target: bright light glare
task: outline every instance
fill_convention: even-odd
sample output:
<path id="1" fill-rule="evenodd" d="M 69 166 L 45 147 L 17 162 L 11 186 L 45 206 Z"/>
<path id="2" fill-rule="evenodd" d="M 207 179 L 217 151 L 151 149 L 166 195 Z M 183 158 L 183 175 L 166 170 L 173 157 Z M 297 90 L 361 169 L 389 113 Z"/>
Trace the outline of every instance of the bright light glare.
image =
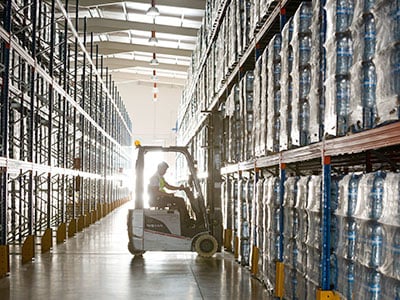
<path id="1" fill-rule="evenodd" d="M 149 207 L 149 203 L 148 186 L 150 178 L 154 175 L 157 170 L 157 168 L 158 164 L 164 160 L 164 153 L 162 152 L 150 152 L 146 154 L 144 164 L 144 177 L 143 179 L 144 187 L 143 191 L 144 193 L 143 197 L 144 201 L 144 208 L 148 208 Z"/>

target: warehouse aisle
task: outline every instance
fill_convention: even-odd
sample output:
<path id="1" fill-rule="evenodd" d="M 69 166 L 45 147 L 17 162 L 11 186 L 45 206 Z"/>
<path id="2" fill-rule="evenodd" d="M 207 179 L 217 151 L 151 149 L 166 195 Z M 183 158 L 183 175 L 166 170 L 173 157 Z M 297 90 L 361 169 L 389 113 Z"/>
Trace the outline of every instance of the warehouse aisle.
<path id="1" fill-rule="evenodd" d="M 127 203 L 84 231 L 69 240 L 64 244 L 55 246 L 52 252 L 36 256 L 35 262 L 21 266 L 20 256 L 11 256 L 18 261 L 12 263 L 12 273 L 7 277 L 0 280 L 0 299 L 20 299 L 29 300 L 58 299 L 62 300 L 91 299 L 101 300 L 110 299 L 164 299 L 184 300 L 197 299 L 269 299 L 265 290 L 259 282 L 251 277 L 248 271 L 242 268 L 232 259 L 232 255 L 220 253 L 211 259 L 200 258 L 194 253 L 184 252 L 180 253 L 156 252 L 148 252 L 141 258 L 135 258 L 127 251 L 126 213 L 131 204 Z"/>

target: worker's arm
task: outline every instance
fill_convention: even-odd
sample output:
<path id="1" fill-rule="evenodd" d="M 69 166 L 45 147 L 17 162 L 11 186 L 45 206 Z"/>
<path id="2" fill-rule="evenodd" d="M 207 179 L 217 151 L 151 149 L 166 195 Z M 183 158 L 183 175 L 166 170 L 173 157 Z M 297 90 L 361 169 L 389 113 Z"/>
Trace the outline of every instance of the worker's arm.
<path id="1" fill-rule="evenodd" d="M 184 186 L 183 185 L 177 186 L 170 185 L 169 183 L 165 181 L 165 187 L 170 190 L 183 190 L 184 188 Z"/>
<path id="2" fill-rule="evenodd" d="M 173 195 L 171 192 L 171 194 L 169 193 L 163 192 L 165 191 L 160 191 L 158 187 L 156 186 L 150 186 L 149 189 L 150 195 L 152 195 L 156 197 L 160 197 L 164 196 Z"/>

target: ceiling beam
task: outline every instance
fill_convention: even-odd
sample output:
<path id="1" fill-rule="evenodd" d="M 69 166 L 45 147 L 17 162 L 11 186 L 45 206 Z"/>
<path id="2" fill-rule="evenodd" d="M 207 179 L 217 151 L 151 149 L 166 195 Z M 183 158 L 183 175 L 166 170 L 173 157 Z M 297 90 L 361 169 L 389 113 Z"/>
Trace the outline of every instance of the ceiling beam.
<path id="1" fill-rule="evenodd" d="M 118 42 L 113 42 L 106 41 L 102 42 L 97 42 L 93 45 L 98 45 L 99 49 L 99 54 L 106 55 L 122 53 L 138 51 L 136 52 L 144 52 L 153 53 L 155 50 L 157 54 L 173 55 L 176 56 L 190 57 L 193 51 L 189 50 L 179 49 L 174 48 L 158 47 L 134 44 Z"/>
<path id="2" fill-rule="evenodd" d="M 183 1 L 179 0 L 157 0 L 155 5 L 167 6 L 178 7 L 182 7 L 186 8 L 204 10 L 205 8 L 205 0 L 187 0 Z M 79 2 L 79 6 L 86 7 L 90 7 L 106 5 L 118 3 L 120 3 L 124 1 L 108 0 L 80 0 Z M 150 7 L 151 1 L 149 0 L 135 0 L 133 1 L 126 1 L 124 2 L 142 3 L 149 4 Z"/>
<path id="3" fill-rule="evenodd" d="M 132 30 L 149 31 L 154 30 L 159 33 L 173 34 L 178 35 L 189 36 L 193 37 L 197 36 L 197 29 L 180 27 L 169 26 L 156 24 L 152 24 L 113 19 L 101 18 L 87 18 L 87 32 L 100 33 L 105 33 L 110 32 Z M 82 32 L 84 27 L 84 19 L 80 17 L 79 22 L 79 32 Z"/>
<path id="4" fill-rule="evenodd" d="M 150 76 L 142 74 L 136 74 L 120 71 L 122 72 L 113 72 L 112 75 L 112 79 L 118 84 L 126 84 L 130 82 L 138 81 L 143 82 L 148 82 L 152 84 L 154 83 L 154 80 Z M 172 85 L 176 85 L 181 86 L 185 85 L 186 79 L 176 78 L 166 77 L 158 75 L 157 76 L 157 85 L 163 85 L 161 84 Z"/>
<path id="5" fill-rule="evenodd" d="M 169 70 L 173 72 L 176 71 L 183 72 L 187 72 L 188 70 L 188 66 L 181 65 L 175 64 L 168 64 L 160 63 L 159 65 L 155 66 L 150 66 L 149 62 L 145 61 L 134 60 L 115 58 L 107 58 L 105 59 L 104 60 L 104 65 L 108 67 L 108 68 L 112 70 L 116 69 L 120 69 L 136 67 L 146 67 L 150 69 L 154 68 L 155 69 Z"/>

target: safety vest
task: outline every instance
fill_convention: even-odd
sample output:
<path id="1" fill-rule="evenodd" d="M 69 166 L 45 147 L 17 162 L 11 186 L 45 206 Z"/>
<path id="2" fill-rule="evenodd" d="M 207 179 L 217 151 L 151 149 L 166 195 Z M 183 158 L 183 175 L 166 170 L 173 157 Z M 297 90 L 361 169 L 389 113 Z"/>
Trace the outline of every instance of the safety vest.
<path id="1" fill-rule="evenodd" d="M 159 182 L 159 191 L 166 192 L 165 189 L 165 179 L 162 177 L 160 177 Z"/>

